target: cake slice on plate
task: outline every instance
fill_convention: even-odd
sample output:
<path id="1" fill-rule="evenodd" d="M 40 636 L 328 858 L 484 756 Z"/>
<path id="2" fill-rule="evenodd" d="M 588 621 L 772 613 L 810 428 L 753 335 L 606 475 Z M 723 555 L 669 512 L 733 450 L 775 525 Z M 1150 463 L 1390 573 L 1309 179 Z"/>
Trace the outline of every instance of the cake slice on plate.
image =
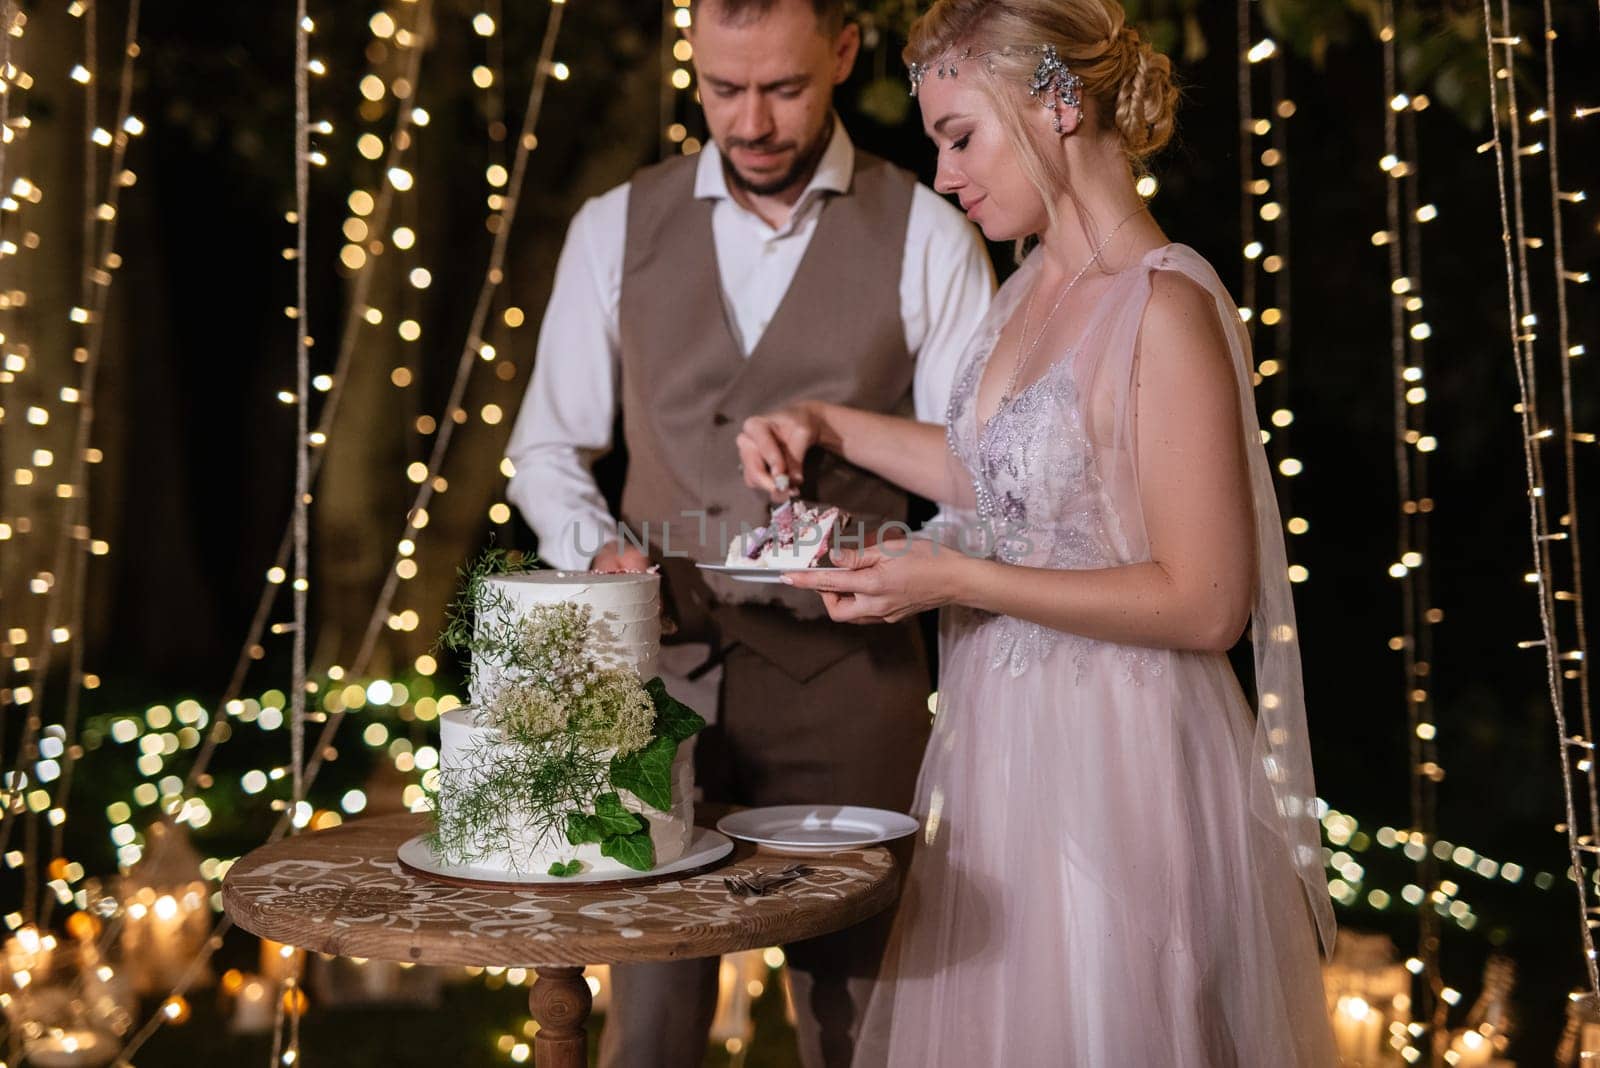
<path id="1" fill-rule="evenodd" d="M 823 565 L 835 541 L 837 529 L 848 517 L 840 508 L 807 505 L 799 500 L 789 500 L 775 507 L 767 525 L 734 537 L 729 546 L 725 565 L 732 567 L 754 567 L 781 570 L 808 568 Z"/>

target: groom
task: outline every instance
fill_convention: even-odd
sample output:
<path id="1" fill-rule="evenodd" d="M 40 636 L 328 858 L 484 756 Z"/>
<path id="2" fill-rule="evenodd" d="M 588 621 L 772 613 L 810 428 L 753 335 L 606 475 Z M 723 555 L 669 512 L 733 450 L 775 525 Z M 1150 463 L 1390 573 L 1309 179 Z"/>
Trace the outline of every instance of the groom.
<path id="1" fill-rule="evenodd" d="M 745 417 L 813 397 L 941 423 L 958 358 L 988 306 L 994 280 L 980 241 L 958 212 L 904 172 L 855 149 L 832 109 L 832 90 L 849 76 L 859 48 L 860 31 L 843 17 L 843 0 L 696 0 L 688 33 L 711 141 L 702 152 L 641 170 L 632 181 L 586 203 L 571 224 L 540 333 L 533 378 L 507 450 L 515 471 L 507 492 L 538 536 L 540 555 L 559 568 L 637 571 L 658 563 L 679 644 L 661 650 L 668 687 L 714 721 L 697 746 L 697 780 L 707 801 L 746 805 L 861 804 L 905 811 L 910 802 L 929 726 L 927 660 L 916 621 L 859 629 L 829 622 L 816 596 L 778 586 L 746 586 L 696 570 L 694 561 L 721 562 L 731 535 L 765 524 L 770 504 L 744 487 L 734 442 Z M 602 1038 L 601 1063 L 609 1068 L 698 1067 L 704 1056 L 716 991 L 717 961 L 615 967 L 612 1009 Z M 846 1065 L 887 931 L 887 920 L 786 948 L 803 1065 Z M 874 523 L 907 518 L 904 492 L 847 463 L 820 455 L 804 479 L 807 496 Z M 619 518 L 611 516 L 589 467 L 610 449 L 619 408 L 628 460 Z"/>

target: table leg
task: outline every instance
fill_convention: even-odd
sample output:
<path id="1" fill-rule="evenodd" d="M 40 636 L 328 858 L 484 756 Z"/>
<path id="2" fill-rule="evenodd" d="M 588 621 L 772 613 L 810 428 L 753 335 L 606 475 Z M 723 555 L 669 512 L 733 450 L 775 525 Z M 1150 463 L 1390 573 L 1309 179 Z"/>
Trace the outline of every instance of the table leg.
<path id="1" fill-rule="evenodd" d="M 538 1026 L 534 1041 L 534 1062 L 537 1068 L 588 1068 L 586 1024 L 592 1004 L 592 996 L 581 967 L 541 966 L 536 968 L 537 978 L 529 993 L 530 1011 Z"/>

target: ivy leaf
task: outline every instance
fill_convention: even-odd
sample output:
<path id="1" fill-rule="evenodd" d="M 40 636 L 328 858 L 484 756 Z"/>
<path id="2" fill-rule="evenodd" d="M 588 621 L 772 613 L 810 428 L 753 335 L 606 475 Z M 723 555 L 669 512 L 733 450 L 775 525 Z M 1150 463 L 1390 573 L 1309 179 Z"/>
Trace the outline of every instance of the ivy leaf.
<path id="1" fill-rule="evenodd" d="M 591 843 L 599 843 L 607 836 L 598 818 L 579 811 L 571 811 L 567 814 L 566 827 L 566 836 L 569 844 L 576 846 Z"/>
<path id="2" fill-rule="evenodd" d="M 552 863 L 548 870 L 549 875 L 557 877 L 569 877 L 579 873 L 582 866 L 580 860 L 574 859 L 564 863 L 559 861 Z"/>
<path id="3" fill-rule="evenodd" d="M 637 831 L 648 829 L 648 824 L 641 816 L 625 808 L 618 794 L 614 792 L 597 795 L 594 801 L 595 812 L 591 815 L 577 810 L 567 812 L 566 825 L 566 838 L 574 846 L 591 843 L 600 843 L 610 836 L 631 834 Z"/>
<path id="4" fill-rule="evenodd" d="M 666 690 L 665 685 L 658 676 L 646 683 L 645 688 L 655 706 L 656 718 L 654 733 L 657 738 L 669 738 L 675 743 L 685 741 L 706 726 L 706 721 L 687 706 L 673 698 Z"/>
<path id="5" fill-rule="evenodd" d="M 594 820 L 599 824 L 605 838 L 615 835 L 628 835 L 640 830 L 648 830 L 648 823 L 639 815 L 624 808 L 618 793 L 612 792 L 596 796 Z"/>
<path id="6" fill-rule="evenodd" d="M 640 830 L 633 833 L 608 837 L 602 844 L 601 849 L 602 855 L 611 858 L 632 869 L 639 871 L 649 871 L 654 867 L 655 861 L 653 842 L 647 830 Z"/>
<path id="7" fill-rule="evenodd" d="M 613 757 L 611 764 L 610 780 L 613 787 L 627 790 L 654 808 L 664 810 L 672 808 L 672 767 L 679 742 L 671 737 L 662 736 L 657 738 L 644 748 L 626 756 Z"/>

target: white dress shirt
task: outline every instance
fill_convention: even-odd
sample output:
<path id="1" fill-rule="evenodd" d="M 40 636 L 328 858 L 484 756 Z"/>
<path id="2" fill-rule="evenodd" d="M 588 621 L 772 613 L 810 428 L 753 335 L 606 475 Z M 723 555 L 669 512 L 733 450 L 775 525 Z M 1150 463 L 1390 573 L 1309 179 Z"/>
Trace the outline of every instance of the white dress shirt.
<path id="1" fill-rule="evenodd" d="M 540 331 L 532 379 L 506 449 L 514 471 L 506 493 L 538 536 L 541 555 L 556 568 L 587 569 L 575 546 L 599 544 L 614 538 L 615 525 L 589 468 L 611 448 L 620 368 L 618 319 L 625 247 L 629 184 L 587 201 L 572 220 Z M 913 400 L 917 419 L 943 424 L 958 361 L 987 309 L 995 286 L 992 267 L 976 231 L 956 208 L 918 183 L 910 206 L 900 284 L 900 308 L 907 349 L 914 359 Z M 815 173 L 782 226 L 774 229 L 731 197 L 715 143 L 705 146 L 697 162 L 694 197 L 715 201 L 711 216 L 721 293 L 736 342 L 748 358 L 786 293 L 815 230 L 826 193 L 847 191 L 854 168 L 855 149 L 838 120 Z"/>

